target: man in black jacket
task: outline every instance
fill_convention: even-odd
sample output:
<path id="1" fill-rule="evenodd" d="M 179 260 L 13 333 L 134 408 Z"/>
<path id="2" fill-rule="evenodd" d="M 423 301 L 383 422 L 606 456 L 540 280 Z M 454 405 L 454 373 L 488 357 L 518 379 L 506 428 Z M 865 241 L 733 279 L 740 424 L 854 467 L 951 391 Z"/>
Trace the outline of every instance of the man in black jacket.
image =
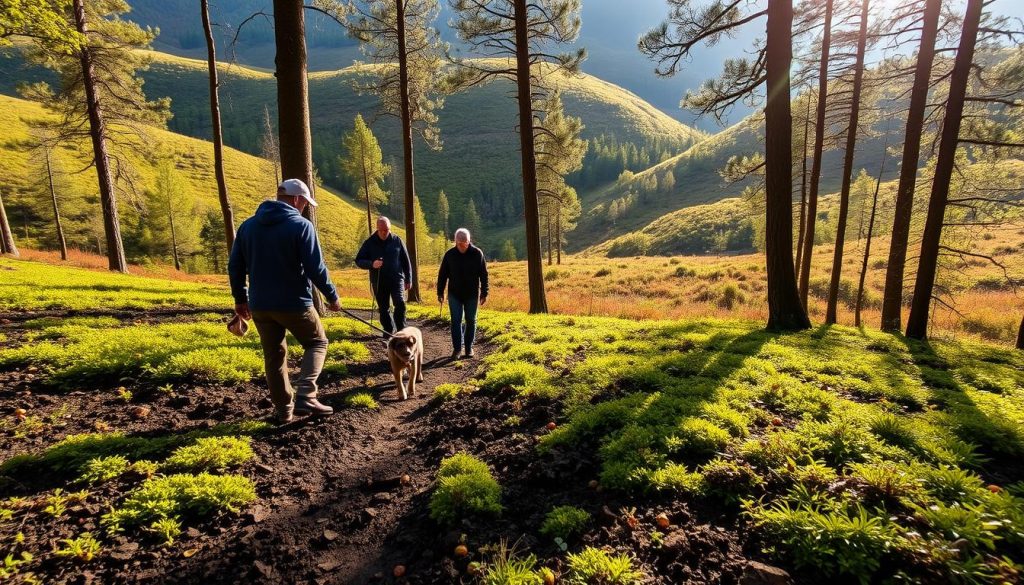
<path id="1" fill-rule="evenodd" d="M 451 332 L 453 348 L 452 359 L 458 358 L 460 352 L 465 346 L 465 357 L 474 358 L 473 345 L 476 329 L 476 317 L 478 305 L 486 304 L 489 288 L 486 261 L 481 250 L 470 242 L 471 234 L 467 229 L 461 228 L 455 231 L 455 246 L 446 252 L 440 265 L 437 281 L 437 291 L 439 303 L 443 302 L 446 282 L 448 289 L 448 300 L 451 313 Z M 462 321 L 465 316 L 464 328 Z"/>
<path id="2" fill-rule="evenodd" d="M 412 286 L 412 271 L 410 258 L 402 240 L 390 231 L 391 224 L 389 219 L 383 216 L 377 219 L 377 231 L 364 242 L 357 255 L 355 262 L 361 268 L 369 270 L 370 282 L 374 295 L 379 306 L 381 326 L 383 330 L 393 333 L 404 328 L 406 310 L 404 293 Z M 394 314 L 392 319 L 389 303 L 394 303 Z"/>

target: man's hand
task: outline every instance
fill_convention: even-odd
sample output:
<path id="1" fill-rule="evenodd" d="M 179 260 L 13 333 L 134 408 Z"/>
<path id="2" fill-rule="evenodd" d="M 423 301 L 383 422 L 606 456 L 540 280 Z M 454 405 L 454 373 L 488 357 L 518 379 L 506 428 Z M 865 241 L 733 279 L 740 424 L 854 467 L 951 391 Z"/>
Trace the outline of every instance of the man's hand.
<path id="1" fill-rule="evenodd" d="M 412 287 L 412 283 L 410 282 L 406 282 L 404 286 L 404 289 L 407 291 L 411 289 Z"/>
<path id="2" fill-rule="evenodd" d="M 235 313 L 243 319 L 250 320 L 253 318 L 249 309 L 248 303 L 239 303 L 235 305 Z"/>
<path id="3" fill-rule="evenodd" d="M 480 305 L 482 306 L 486 304 L 487 298 L 486 296 L 480 298 Z"/>
<path id="4" fill-rule="evenodd" d="M 342 310 L 342 306 L 340 302 L 340 299 L 336 299 L 336 300 L 328 304 L 327 307 L 330 311 L 338 312 Z"/>
<path id="5" fill-rule="evenodd" d="M 381 259 L 376 259 L 372 264 L 373 269 L 380 269 L 383 264 L 383 260 Z"/>

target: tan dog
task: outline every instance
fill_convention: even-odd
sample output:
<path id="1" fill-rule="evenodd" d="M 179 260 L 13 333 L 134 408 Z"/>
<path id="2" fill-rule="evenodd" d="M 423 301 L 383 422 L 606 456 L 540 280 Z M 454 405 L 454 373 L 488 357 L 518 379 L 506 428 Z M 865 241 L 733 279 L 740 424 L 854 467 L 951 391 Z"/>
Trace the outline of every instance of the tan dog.
<path id="1" fill-rule="evenodd" d="M 423 348 L 422 335 L 420 329 L 413 327 L 406 327 L 389 339 L 387 346 L 387 353 L 396 384 L 396 391 L 403 400 L 408 399 L 409 395 L 417 396 L 416 382 L 423 382 L 422 370 Z M 407 389 L 403 384 L 403 373 L 409 369 L 409 379 Z"/>

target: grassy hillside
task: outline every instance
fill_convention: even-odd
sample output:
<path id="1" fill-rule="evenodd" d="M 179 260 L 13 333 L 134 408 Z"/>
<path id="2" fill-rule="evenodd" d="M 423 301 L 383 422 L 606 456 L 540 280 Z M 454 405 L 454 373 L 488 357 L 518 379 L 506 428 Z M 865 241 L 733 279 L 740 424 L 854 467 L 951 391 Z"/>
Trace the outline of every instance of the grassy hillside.
<path id="1" fill-rule="evenodd" d="M 465 206 L 472 197 L 487 228 L 519 225 L 522 209 L 515 103 L 509 82 L 498 81 L 449 97 L 439 113 L 443 150 L 435 153 L 418 142 L 416 164 L 418 192 L 429 223 L 436 223 L 436 199 L 442 189 L 450 199 L 452 224 L 462 223 Z M 678 122 L 626 90 L 587 75 L 576 78 L 559 77 L 567 112 L 584 120 L 586 138 L 611 137 L 620 144 L 653 151 L 680 152 L 705 135 Z M 326 184 L 341 191 L 351 191 L 351 182 L 340 174 L 341 135 L 350 130 L 357 112 L 372 120 L 378 100 L 355 92 L 352 84 L 370 72 L 366 66 L 352 66 L 336 71 L 310 73 L 309 80 L 311 117 L 315 163 Z M 147 97 L 170 96 L 174 115 L 168 128 L 182 134 L 209 139 L 208 85 L 205 62 L 154 52 L 154 63 L 143 75 Z M 221 66 L 222 114 L 226 144 L 247 152 L 258 154 L 264 107 L 268 107 L 276 123 L 276 84 L 272 72 L 225 64 Z M 393 189 L 401 189 L 401 153 L 398 122 L 390 117 L 380 117 L 372 125 L 381 144 L 385 159 L 393 164 L 396 175 Z M 0 92 L 12 95 L 18 81 L 50 77 L 46 71 L 23 70 L 0 81 Z"/>
<path id="2" fill-rule="evenodd" d="M 0 95 L 0 127 L 4 128 L 4 135 L 0 142 L 0 185 L 16 238 L 21 245 L 53 246 L 52 215 L 46 209 L 48 192 L 38 183 L 46 179 L 40 155 L 31 149 L 28 121 L 42 118 L 48 115 L 38 104 Z M 154 187 L 156 154 L 169 154 L 184 180 L 188 191 L 197 199 L 201 210 L 219 210 L 211 143 L 158 129 L 147 129 L 145 145 L 136 144 L 118 151 L 138 174 L 135 184 L 138 195 L 133 194 L 122 181 L 119 198 L 123 229 L 129 230 L 145 212 L 143 192 Z M 64 171 L 59 175 L 58 196 L 61 200 L 71 245 L 96 251 L 96 238 L 101 232 L 95 170 L 87 167 L 92 159 L 91 144 L 84 142 L 66 145 L 55 153 L 55 158 Z M 265 161 L 227 147 L 225 151 L 225 168 L 229 193 L 238 223 L 250 216 L 261 201 L 273 195 L 275 188 L 273 171 Z M 320 193 L 319 226 L 322 242 L 330 258 L 351 258 L 357 238 L 365 232 L 365 215 L 356 207 L 323 188 Z M 44 220 L 25 229 L 22 219 L 32 213 L 40 213 Z"/>

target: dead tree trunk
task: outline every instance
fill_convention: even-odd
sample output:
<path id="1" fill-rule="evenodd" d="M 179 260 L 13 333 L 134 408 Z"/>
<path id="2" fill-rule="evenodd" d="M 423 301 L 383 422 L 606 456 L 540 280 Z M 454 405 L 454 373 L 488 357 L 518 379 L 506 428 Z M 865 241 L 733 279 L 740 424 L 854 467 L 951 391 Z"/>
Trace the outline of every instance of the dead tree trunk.
<path id="1" fill-rule="evenodd" d="M 888 145 L 887 140 L 883 149 L 883 156 L 880 166 L 872 201 L 866 236 L 866 242 L 860 274 L 855 307 L 855 326 L 860 327 L 862 323 L 861 317 L 866 277 L 869 262 L 874 225 L 876 216 L 881 181 L 885 166 L 885 151 Z"/>
<path id="2" fill-rule="evenodd" d="M 941 0 L 926 0 L 921 27 L 921 38 L 907 118 L 899 182 L 894 209 L 894 215 L 881 315 L 881 329 L 887 331 L 899 331 L 902 325 L 902 310 L 905 270 L 913 201 L 919 163 L 921 140 L 927 104 L 941 5 Z"/>
<path id="3" fill-rule="evenodd" d="M 94 154 L 94 161 L 98 177 L 98 184 L 103 215 L 109 269 L 124 273 L 128 272 L 120 230 L 119 213 L 116 198 L 116 194 L 110 169 L 106 140 L 107 133 L 100 101 L 97 93 L 93 57 L 88 42 L 84 42 L 79 50 L 79 56 L 83 73 L 83 87 L 85 94 Z M 83 38 L 87 38 L 88 29 L 84 4 L 84 0 L 73 0 L 73 10 L 76 28 Z"/>
<path id="4" fill-rule="evenodd" d="M 517 95 L 519 115 L 519 128 L 521 148 L 521 160 L 524 195 L 524 209 L 526 237 L 528 279 L 530 302 L 529 313 L 548 313 L 544 286 L 542 256 L 540 238 L 535 146 L 534 140 L 533 99 L 531 88 L 531 60 L 529 34 L 527 18 L 527 0 L 514 0 Z"/>
<path id="5" fill-rule="evenodd" d="M 3 202 L 2 195 L 0 191 L 0 254 L 9 254 L 18 257 L 19 253 L 14 240 L 13 235 Z"/>
<path id="6" fill-rule="evenodd" d="M 553 263 L 553 253 L 552 228 L 552 224 L 551 219 L 549 216 L 546 220 L 547 242 L 546 241 L 547 246 L 548 266 L 551 266 Z"/>
<path id="7" fill-rule="evenodd" d="M 1023 317 L 1020 326 L 1016 343 L 1016 348 L 1019 349 L 1024 350 L 1024 319 Z"/>
<path id="8" fill-rule="evenodd" d="M 972 65 L 984 0 L 968 0 L 960 41 L 950 79 L 949 93 L 942 129 L 941 139 L 921 247 L 919 264 L 906 334 L 909 338 L 924 339 L 927 335 L 929 312 L 932 298 L 950 182 L 953 173 L 968 83 Z"/>
<path id="9" fill-rule="evenodd" d="M 415 197 L 414 159 L 413 142 L 412 116 L 409 92 L 408 52 L 406 40 L 405 4 L 407 0 L 396 0 L 397 14 L 397 31 L 399 66 L 399 81 L 404 167 L 405 203 L 406 245 L 411 265 L 412 280 L 408 295 L 408 301 L 419 302 L 417 230 L 423 226 L 417 226 L 414 207 Z"/>
<path id="10" fill-rule="evenodd" d="M 792 228 L 793 219 L 792 208 L 792 126 L 790 92 L 790 70 L 792 59 L 792 47 L 791 34 L 793 17 L 792 0 L 769 0 L 766 51 L 767 102 L 765 110 L 766 162 L 766 253 L 767 291 L 769 311 L 768 328 L 779 330 L 796 330 L 808 328 L 810 324 L 798 293 L 794 266 Z"/>
<path id="11" fill-rule="evenodd" d="M 171 239 L 172 256 L 176 272 L 181 270 L 176 239 L 176 231 L 174 221 L 173 209 L 171 200 L 168 198 L 168 215 Z"/>
<path id="12" fill-rule="evenodd" d="M 60 215 L 58 201 L 54 185 L 50 155 L 51 157 L 50 148 L 44 145 L 44 152 L 48 183 L 53 208 L 56 232 L 58 244 L 62 260 L 67 261 L 67 248 L 65 236 Z"/>
<path id="13" fill-rule="evenodd" d="M 309 121 L 307 61 L 304 27 L 304 8 L 302 2 L 283 0 L 274 0 L 277 92 L 279 123 L 279 145 L 282 179 L 296 178 L 304 181 L 312 193 L 315 189 L 313 173 L 311 135 Z M 323 299 L 314 291 L 314 305 L 319 315 L 324 313 Z M 316 225 L 316 216 L 313 206 L 307 206 L 303 215 Z"/>
<path id="14" fill-rule="evenodd" d="M 819 78 L 818 98 L 815 127 L 815 138 L 809 190 L 807 199 L 806 220 L 801 257 L 802 264 L 799 271 L 799 295 L 805 311 L 807 307 L 809 284 L 809 277 L 817 216 L 818 194 L 822 163 L 823 146 L 825 131 L 831 37 L 831 29 L 833 13 L 833 0 L 826 0 Z"/>
<path id="15" fill-rule="evenodd" d="M 832 270 L 828 296 L 825 323 L 831 325 L 837 322 L 837 309 L 845 242 L 845 235 L 849 212 L 849 200 L 853 171 L 854 156 L 859 128 L 859 117 L 867 34 L 867 23 L 870 0 L 862 0 L 861 16 L 854 73 L 854 80 L 852 89 L 850 117 L 846 140 L 846 146 L 840 196 L 840 202 Z"/>
<path id="16" fill-rule="evenodd" d="M 555 225 L 556 233 L 556 261 L 559 266 L 561 263 L 561 222 L 560 218 L 561 208 L 559 207 L 556 211 L 556 221 Z"/>
<path id="17" fill-rule="evenodd" d="M 219 85 L 216 63 L 216 49 L 209 15 L 208 0 L 201 0 L 201 11 L 207 46 L 208 60 L 210 105 L 211 109 L 215 173 L 218 189 L 219 200 L 223 217 L 225 236 L 228 251 L 232 249 L 235 233 L 233 211 L 228 196 L 223 160 L 223 142 L 219 103 L 218 89 Z"/>

